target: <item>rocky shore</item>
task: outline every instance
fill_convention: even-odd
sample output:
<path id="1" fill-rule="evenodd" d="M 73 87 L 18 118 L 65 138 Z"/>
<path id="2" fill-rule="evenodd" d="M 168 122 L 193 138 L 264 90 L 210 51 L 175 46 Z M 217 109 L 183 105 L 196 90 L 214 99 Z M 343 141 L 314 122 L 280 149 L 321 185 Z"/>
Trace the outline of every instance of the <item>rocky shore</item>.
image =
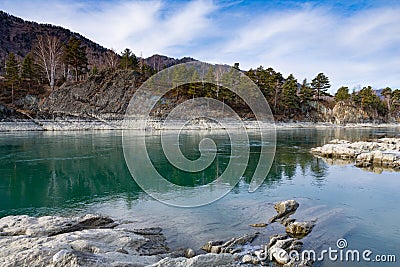
<path id="1" fill-rule="evenodd" d="M 201 249 L 184 248 L 173 251 L 169 249 L 161 228 L 137 228 L 134 222 L 126 221 L 119 221 L 103 216 L 90 214 L 80 217 L 69 218 L 53 216 L 38 217 L 20 216 L 8 216 L 0 219 L 0 266 L 7 266 L 151 266 L 155 267 L 180 266 L 240 266 L 312 266 L 313 262 L 307 259 L 303 260 L 289 257 L 295 253 L 301 254 L 303 244 L 301 239 L 312 231 L 315 221 L 298 222 L 292 216 L 300 205 L 294 200 L 288 200 L 274 204 L 277 214 L 267 222 L 255 224 L 249 227 L 249 233 L 226 241 L 217 240 L 206 242 Z M 264 227 L 273 223 L 281 223 L 287 233 L 269 233 L 269 241 L 262 245 L 254 240 L 267 233 L 263 233 Z M 257 226 L 260 231 L 252 232 Z"/>
<path id="2" fill-rule="evenodd" d="M 45 119 L 22 119 L 10 121 L 0 121 L 0 132 L 21 131 L 65 131 L 88 130 L 121 130 L 126 129 L 122 120 L 113 120 L 98 118 L 89 119 L 75 118 L 57 118 L 53 120 Z M 366 123 L 358 124 L 354 123 L 344 124 L 338 124 L 323 122 L 318 123 L 310 122 L 278 122 L 274 124 L 266 123 L 258 124 L 254 121 L 244 121 L 244 127 L 248 129 L 255 129 L 259 127 L 266 129 L 277 128 L 277 129 L 294 128 L 400 128 L 400 124 L 382 124 Z M 146 125 L 141 120 L 136 122 L 137 127 L 131 126 L 128 128 L 133 129 L 143 129 L 142 125 L 145 125 L 147 130 L 170 130 L 181 129 L 172 124 L 164 125 L 162 120 L 155 120 L 146 121 Z M 186 129 L 223 129 L 220 124 L 200 119 L 200 120 L 185 125 Z M 241 125 L 237 123 L 228 123 L 226 125 L 231 128 L 237 128 Z M 180 123 L 175 124 L 180 126 Z"/>
<path id="3" fill-rule="evenodd" d="M 400 170 L 400 138 L 383 138 L 375 140 L 367 141 L 350 142 L 346 140 L 340 140 L 336 139 L 331 141 L 323 146 L 311 149 L 312 153 L 317 156 L 328 159 L 337 159 L 356 163 L 355 166 L 365 168 L 381 167 L 387 169 Z"/>

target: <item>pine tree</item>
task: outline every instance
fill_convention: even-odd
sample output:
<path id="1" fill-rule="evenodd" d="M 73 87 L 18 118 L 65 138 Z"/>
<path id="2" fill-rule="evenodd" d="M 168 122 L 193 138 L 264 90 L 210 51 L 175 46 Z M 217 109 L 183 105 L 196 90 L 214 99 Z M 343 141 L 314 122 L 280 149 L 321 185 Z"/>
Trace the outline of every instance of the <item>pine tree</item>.
<path id="1" fill-rule="evenodd" d="M 370 85 L 366 87 L 362 87 L 364 88 L 358 92 L 358 102 L 361 106 L 362 109 L 367 110 L 371 110 L 375 109 L 377 110 L 379 114 L 384 115 L 387 111 L 386 106 L 383 102 L 376 94 Z"/>
<path id="2" fill-rule="evenodd" d="M 21 71 L 21 77 L 23 80 L 28 82 L 29 90 L 31 87 L 31 85 L 34 78 L 35 78 L 34 61 L 31 53 L 28 53 L 25 57 L 22 64 Z"/>
<path id="3" fill-rule="evenodd" d="M 394 91 L 393 89 L 392 96 L 392 110 L 395 111 L 393 110 L 398 110 L 400 107 L 400 89 L 395 89 Z"/>
<path id="4" fill-rule="evenodd" d="M 71 66 L 73 68 L 75 77 L 75 81 L 78 81 L 80 76 L 81 75 L 87 72 L 87 68 L 88 62 L 86 51 L 86 46 L 82 45 L 80 40 L 74 37 L 73 37 L 69 40 L 68 44 L 64 45 L 64 51 L 63 58 L 64 62 L 67 66 Z"/>
<path id="5" fill-rule="evenodd" d="M 297 82 L 297 81 L 292 74 L 290 74 L 283 85 L 282 92 L 282 103 L 285 108 L 285 114 L 287 110 L 290 114 L 293 114 L 289 112 L 293 112 L 299 108 L 299 104 L 300 100 L 298 95 L 297 94 L 298 87 Z"/>
<path id="6" fill-rule="evenodd" d="M 349 89 L 350 88 L 343 86 L 339 88 L 335 95 L 335 100 L 338 101 L 345 101 L 350 100 L 351 96 L 349 93 Z"/>
<path id="7" fill-rule="evenodd" d="M 384 97 L 387 104 L 388 111 L 389 113 L 389 117 L 391 114 L 391 109 L 392 93 L 392 89 L 389 87 L 387 87 L 383 89 L 381 93 Z"/>
<path id="8" fill-rule="evenodd" d="M 6 80 L 10 87 L 11 85 L 12 103 L 14 103 L 14 88 L 17 83 L 18 85 L 19 79 L 20 81 L 19 72 L 19 66 L 14 54 L 12 53 L 10 53 L 6 62 L 5 75 Z"/>
<path id="9" fill-rule="evenodd" d="M 204 92 L 204 96 L 209 98 L 213 98 L 216 90 L 215 87 L 215 79 L 216 81 L 215 72 L 215 67 L 213 66 L 209 66 L 209 69 L 208 67 L 207 72 L 205 78 L 205 84 L 203 84 Z"/>
<path id="10" fill-rule="evenodd" d="M 319 100 L 321 93 L 325 93 L 331 86 L 329 80 L 329 78 L 323 73 L 319 73 L 312 81 L 311 85 L 313 89 L 315 89 L 317 93 L 317 100 Z"/>
<path id="11" fill-rule="evenodd" d="M 132 69 L 130 70 L 134 70 L 138 69 L 139 63 L 137 58 L 133 52 L 128 48 L 126 48 L 122 53 L 122 57 L 120 61 L 120 68 L 125 70 Z"/>
<path id="12" fill-rule="evenodd" d="M 196 98 L 194 97 L 198 94 L 199 84 L 200 76 L 196 69 L 193 67 L 189 69 L 189 72 L 193 74 L 191 74 L 190 84 L 188 84 L 188 88 L 189 87 L 187 92 L 189 96 L 192 96 L 192 98 Z"/>
<path id="13" fill-rule="evenodd" d="M 315 93 L 313 89 L 307 81 L 307 79 L 304 79 L 299 91 L 300 102 L 303 104 L 307 104 L 307 102 L 313 100 L 313 97 Z"/>
<path id="14" fill-rule="evenodd" d="M 173 86 L 176 90 L 176 97 L 178 100 L 180 96 L 181 86 L 182 85 L 186 84 L 190 77 L 188 77 L 188 72 L 186 66 L 187 65 L 181 64 L 180 65 L 176 65 L 172 70 L 171 81 Z"/>

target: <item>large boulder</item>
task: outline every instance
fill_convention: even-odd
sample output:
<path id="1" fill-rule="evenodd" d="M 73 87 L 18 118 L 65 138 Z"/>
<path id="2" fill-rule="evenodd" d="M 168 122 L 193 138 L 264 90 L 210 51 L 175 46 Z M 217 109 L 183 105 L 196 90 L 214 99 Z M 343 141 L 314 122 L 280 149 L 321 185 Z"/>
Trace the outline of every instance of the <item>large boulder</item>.
<path id="1" fill-rule="evenodd" d="M 150 266 L 153 267 L 208 267 L 212 266 L 219 267 L 227 267 L 236 266 L 237 264 L 235 261 L 235 256 L 231 254 L 227 253 L 217 254 L 211 253 L 199 255 L 189 259 L 183 257 L 175 258 L 166 258 Z"/>
<path id="2" fill-rule="evenodd" d="M 165 239 L 160 228 L 134 229 L 127 227 L 107 217 L 95 215 L 88 215 L 81 217 L 68 218 L 52 216 L 39 217 L 19 216 L 10 216 L 0 219 L 0 266 L 125 266 L 133 263 L 137 266 L 145 266 L 153 264 L 159 261 L 163 255 L 169 252 Z"/>
<path id="3" fill-rule="evenodd" d="M 382 167 L 397 170 L 400 166 L 399 161 L 400 163 L 400 138 L 383 138 L 373 141 L 361 141 L 352 143 L 345 140 L 338 140 L 336 139 L 322 146 L 311 149 L 311 152 L 317 156 L 324 158 L 328 158 L 350 160 L 355 160 L 355 165 L 358 167 Z"/>

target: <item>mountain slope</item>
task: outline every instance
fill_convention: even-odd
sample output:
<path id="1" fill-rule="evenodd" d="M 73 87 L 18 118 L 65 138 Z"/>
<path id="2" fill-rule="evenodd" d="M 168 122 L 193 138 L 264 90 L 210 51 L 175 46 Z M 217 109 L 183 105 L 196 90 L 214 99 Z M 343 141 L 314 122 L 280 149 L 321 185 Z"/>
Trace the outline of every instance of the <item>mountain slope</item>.
<path id="1" fill-rule="evenodd" d="M 79 34 L 58 26 L 54 26 L 49 24 L 41 24 L 34 22 L 26 21 L 20 18 L 11 15 L 0 10 L 0 62 L 4 62 L 10 52 L 12 52 L 19 58 L 23 58 L 31 49 L 38 36 L 43 35 L 57 36 L 62 42 L 67 42 L 71 37 L 75 37 L 81 41 L 83 45 L 87 47 L 87 51 L 89 63 L 95 65 L 101 59 L 102 55 L 107 49 Z M 0 64 L 0 68 L 3 68 L 4 64 Z"/>
<path id="2" fill-rule="evenodd" d="M 87 49 L 89 65 L 102 65 L 102 58 L 107 49 L 83 36 L 62 27 L 49 24 L 40 24 L 35 22 L 27 21 L 4 12 L 0 11 L 0 65 L 0 74 L 4 71 L 4 63 L 7 57 L 10 52 L 14 53 L 21 60 L 31 49 L 38 36 L 43 35 L 57 36 L 64 44 L 66 42 L 72 37 L 78 38 Z M 195 59 L 189 57 L 185 57 L 181 59 L 176 59 L 161 55 L 154 55 L 143 60 L 145 63 L 155 69 L 160 70 L 166 67 L 195 60 Z"/>

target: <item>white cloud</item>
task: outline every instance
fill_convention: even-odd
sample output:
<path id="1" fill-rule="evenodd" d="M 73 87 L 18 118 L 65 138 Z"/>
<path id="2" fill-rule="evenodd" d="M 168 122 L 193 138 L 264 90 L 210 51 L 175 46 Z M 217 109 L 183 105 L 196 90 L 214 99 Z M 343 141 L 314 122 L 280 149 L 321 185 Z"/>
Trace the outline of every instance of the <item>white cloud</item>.
<path id="1" fill-rule="evenodd" d="M 220 54 L 213 56 L 206 56 L 207 59 L 215 62 L 224 61 L 228 63 L 239 62 L 243 68 L 257 67 L 259 65 L 270 66 L 286 75 L 293 73 L 300 81 L 306 77 L 310 80 L 319 72 L 325 72 L 332 80 L 332 92 L 342 85 L 355 86 L 359 84 L 381 87 L 385 86 L 400 87 L 400 67 L 398 59 L 400 55 L 400 26 L 399 8 L 384 8 L 355 12 L 351 17 L 345 17 L 335 13 L 329 8 L 307 6 L 298 10 L 278 11 L 273 11 L 258 15 L 235 31 L 234 38 L 221 45 Z"/>
<path id="2" fill-rule="evenodd" d="M 207 16 L 214 11 L 216 7 L 209 1 L 193 1 L 181 6 L 171 14 L 163 18 L 153 21 L 153 25 L 145 31 L 142 31 L 140 35 L 132 36 L 128 39 L 135 51 L 144 51 L 146 55 L 150 55 L 154 53 L 172 53 L 175 55 L 180 56 L 178 54 L 183 52 L 178 48 L 191 46 L 199 37 L 206 35 L 211 26 L 211 21 Z"/>
<path id="3" fill-rule="evenodd" d="M 244 69 L 261 65 L 270 66 L 286 75 L 293 73 L 300 81 L 305 77 L 312 79 L 318 72 L 324 72 L 332 79 L 332 92 L 342 85 L 355 86 L 359 84 L 377 87 L 400 87 L 400 22 L 400 7 L 392 6 L 348 12 L 344 15 L 326 6 L 300 5 L 290 9 L 252 10 L 250 15 L 249 9 L 241 9 L 240 3 L 224 6 L 216 1 L 197 1 L 185 2 L 161 0 L 145 1 L 122 0 L 115 2 L 105 1 L 92 5 L 87 2 L 73 2 L 55 1 L 48 3 L 41 1 L 0 1 L 0 8 L 14 15 L 31 20 L 59 25 L 80 33 L 104 46 L 121 51 L 126 47 L 131 48 L 135 53 L 147 56 L 157 53 L 175 57 L 190 56 L 210 62 L 232 64 L 238 61 Z"/>

